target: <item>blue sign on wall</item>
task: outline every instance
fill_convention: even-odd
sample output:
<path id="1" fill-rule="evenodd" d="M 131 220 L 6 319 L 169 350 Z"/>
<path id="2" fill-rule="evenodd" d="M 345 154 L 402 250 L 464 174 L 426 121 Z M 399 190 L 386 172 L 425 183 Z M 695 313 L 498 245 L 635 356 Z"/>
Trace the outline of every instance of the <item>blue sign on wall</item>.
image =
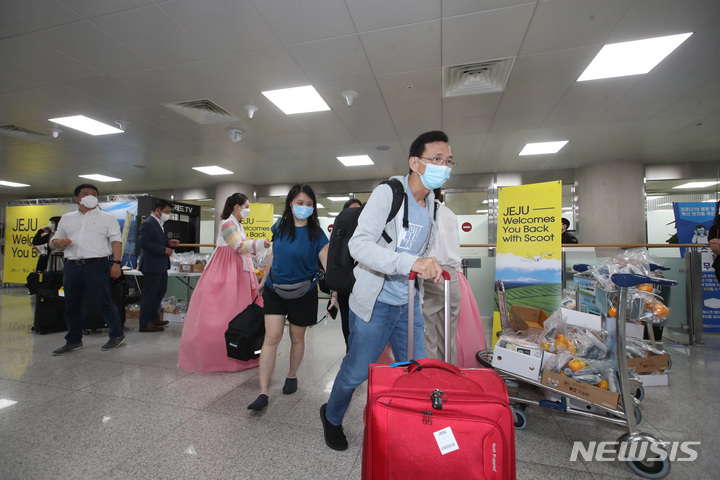
<path id="1" fill-rule="evenodd" d="M 705 332 L 720 332 L 720 285 L 717 280 L 712 264 L 714 259 L 714 255 L 708 246 L 708 234 L 714 220 L 716 204 L 709 202 L 686 202 L 680 203 L 677 202 L 673 204 L 679 244 L 699 244 L 694 250 L 702 253 L 703 324 Z M 683 247 L 680 252 L 684 256 L 685 251 Z"/>

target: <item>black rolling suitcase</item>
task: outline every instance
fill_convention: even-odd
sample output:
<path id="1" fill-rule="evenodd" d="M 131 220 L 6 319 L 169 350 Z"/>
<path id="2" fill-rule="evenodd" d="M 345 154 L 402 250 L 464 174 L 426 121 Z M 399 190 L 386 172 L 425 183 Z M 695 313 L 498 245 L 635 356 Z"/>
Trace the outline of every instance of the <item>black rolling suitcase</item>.
<path id="1" fill-rule="evenodd" d="M 33 329 L 37 333 L 42 334 L 65 331 L 67 329 L 64 316 L 65 310 L 65 301 L 64 296 L 60 296 L 60 290 L 63 285 L 63 272 L 61 271 L 40 272 L 38 276 L 39 282 L 37 292 Z"/>
<path id="2" fill-rule="evenodd" d="M 83 307 L 83 325 L 85 330 L 93 331 L 107 327 L 95 303 L 91 292 L 86 292 Z M 111 281 L 111 296 L 118 310 L 121 322 L 121 325 L 125 326 L 126 316 L 125 304 L 128 293 L 128 287 L 125 275 L 121 275 L 120 277 Z"/>

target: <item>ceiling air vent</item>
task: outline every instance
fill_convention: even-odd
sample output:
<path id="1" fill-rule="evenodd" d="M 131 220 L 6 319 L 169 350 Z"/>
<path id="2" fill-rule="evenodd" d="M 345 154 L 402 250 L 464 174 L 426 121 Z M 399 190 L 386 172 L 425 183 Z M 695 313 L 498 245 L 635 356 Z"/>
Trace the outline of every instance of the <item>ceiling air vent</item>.
<path id="1" fill-rule="evenodd" d="M 0 134 L 1 134 L 21 139 L 32 142 L 40 142 L 50 140 L 52 140 L 52 136 L 44 134 L 37 132 L 13 125 L 0 125 Z"/>
<path id="2" fill-rule="evenodd" d="M 471 95 L 499 92 L 504 90 L 516 57 L 448 67 L 443 67 L 443 97 L 447 97 Z"/>
<path id="3" fill-rule="evenodd" d="M 202 100 L 185 101 L 165 105 L 176 112 L 200 124 L 206 124 L 235 121 L 240 119 L 208 99 L 200 99 Z"/>

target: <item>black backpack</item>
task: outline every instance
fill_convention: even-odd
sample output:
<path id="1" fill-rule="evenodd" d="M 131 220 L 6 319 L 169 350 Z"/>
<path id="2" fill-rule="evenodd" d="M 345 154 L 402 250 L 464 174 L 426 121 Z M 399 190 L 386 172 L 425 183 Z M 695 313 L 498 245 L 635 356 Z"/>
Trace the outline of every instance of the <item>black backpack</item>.
<path id="1" fill-rule="evenodd" d="M 347 295 L 351 293 L 355 281 L 353 270 L 357 263 L 350 253 L 348 243 L 355 231 L 362 208 L 347 208 L 340 212 L 335 220 L 329 242 L 325 282 L 328 289 Z M 385 223 L 390 222 L 397 214 L 404 201 L 404 207 L 403 227 L 408 229 L 408 220 L 406 195 L 402 181 L 391 179 L 382 182 L 378 185 L 387 184 L 392 188 L 393 198 L 391 210 Z M 382 235 L 387 243 L 391 243 L 392 239 L 384 230 Z"/>

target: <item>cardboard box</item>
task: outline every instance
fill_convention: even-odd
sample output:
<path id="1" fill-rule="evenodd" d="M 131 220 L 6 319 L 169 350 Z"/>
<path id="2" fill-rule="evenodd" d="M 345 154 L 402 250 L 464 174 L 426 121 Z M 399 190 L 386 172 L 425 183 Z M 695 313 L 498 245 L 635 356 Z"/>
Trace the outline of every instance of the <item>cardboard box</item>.
<path id="1" fill-rule="evenodd" d="M 644 387 L 663 386 L 669 386 L 669 377 L 667 373 L 662 374 L 637 375 L 642 381 Z"/>
<path id="2" fill-rule="evenodd" d="M 602 326 L 602 320 L 600 316 L 593 314 L 562 308 L 561 313 L 566 319 L 567 324 L 586 328 L 592 330 L 601 330 Z"/>
<path id="3" fill-rule="evenodd" d="M 139 309 L 129 310 L 131 309 L 126 309 L 126 319 L 139 319 L 139 313 L 140 313 Z"/>
<path id="4" fill-rule="evenodd" d="M 184 323 L 186 313 L 182 312 L 183 313 L 171 313 L 163 312 L 163 320 L 167 320 L 171 323 Z"/>
<path id="5" fill-rule="evenodd" d="M 619 394 L 588 384 L 578 382 L 568 377 L 561 374 L 544 370 L 541 381 L 543 385 L 553 388 L 561 392 L 566 393 L 603 407 L 616 410 L 619 399 Z"/>
<path id="6" fill-rule="evenodd" d="M 665 371 L 669 366 L 669 359 L 668 354 L 664 354 L 660 355 L 654 355 L 646 357 L 634 358 L 628 359 L 627 362 L 630 372 L 634 372 L 637 374 L 642 374 Z"/>
<path id="7" fill-rule="evenodd" d="M 543 358 L 543 350 L 537 345 L 527 342 L 509 342 L 501 336 L 494 348 L 493 353 L 493 367 L 494 367 L 537 382 L 541 372 L 541 366 Z"/>
<path id="8" fill-rule="evenodd" d="M 204 269 L 205 265 L 201 263 L 197 263 L 193 264 L 180 264 L 180 272 L 185 273 L 202 273 Z"/>
<path id="9" fill-rule="evenodd" d="M 542 309 L 517 305 L 513 305 L 509 313 L 509 328 L 515 331 L 526 331 L 530 329 L 537 329 L 542 330 L 542 323 L 549 317 Z"/>

